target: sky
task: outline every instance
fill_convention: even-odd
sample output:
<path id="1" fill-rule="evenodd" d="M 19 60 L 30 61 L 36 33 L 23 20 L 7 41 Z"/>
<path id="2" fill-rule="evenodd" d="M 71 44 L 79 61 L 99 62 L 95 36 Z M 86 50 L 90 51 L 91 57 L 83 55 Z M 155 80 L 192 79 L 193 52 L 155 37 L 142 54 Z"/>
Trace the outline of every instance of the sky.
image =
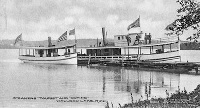
<path id="1" fill-rule="evenodd" d="M 128 34 L 127 27 L 139 17 L 140 17 L 141 30 L 145 33 L 151 33 L 153 38 L 160 38 L 164 36 L 166 26 L 173 22 L 177 17 L 177 9 L 181 6 L 174 0 L 0 0 L 0 6 L 2 7 L 0 10 L 0 40 L 5 39 L 15 39 L 18 35 L 22 33 L 23 40 L 27 41 L 31 41 L 46 40 L 50 36 L 55 40 L 59 38 L 65 31 L 75 28 L 76 32 L 76 39 L 82 39 L 91 38 L 93 39 L 102 38 L 101 28 L 104 27 L 106 28 L 108 38 L 114 38 L 114 35 L 123 35 Z M 181 38 L 185 39 L 186 35 Z"/>

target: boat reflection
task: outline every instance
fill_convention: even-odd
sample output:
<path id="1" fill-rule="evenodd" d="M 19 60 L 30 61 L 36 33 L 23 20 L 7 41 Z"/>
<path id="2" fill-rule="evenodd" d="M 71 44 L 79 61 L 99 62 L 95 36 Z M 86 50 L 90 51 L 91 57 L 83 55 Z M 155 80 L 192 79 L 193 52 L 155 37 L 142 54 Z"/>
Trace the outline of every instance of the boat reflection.
<path id="1" fill-rule="evenodd" d="M 150 71 L 141 71 L 141 70 L 119 67 L 94 66 L 90 66 L 90 68 L 96 69 L 103 72 L 102 73 L 103 81 L 102 80 L 103 86 L 103 93 L 104 97 L 110 97 L 110 95 L 114 95 L 117 97 L 126 98 L 128 102 L 129 101 L 131 100 L 131 93 L 133 97 L 133 101 L 150 98 L 166 97 L 166 90 L 170 93 L 174 93 L 178 88 L 180 79 L 180 75 L 178 74 L 167 73 Z M 118 99 L 111 98 L 109 99 L 115 99 L 111 101 L 115 101 Z"/>

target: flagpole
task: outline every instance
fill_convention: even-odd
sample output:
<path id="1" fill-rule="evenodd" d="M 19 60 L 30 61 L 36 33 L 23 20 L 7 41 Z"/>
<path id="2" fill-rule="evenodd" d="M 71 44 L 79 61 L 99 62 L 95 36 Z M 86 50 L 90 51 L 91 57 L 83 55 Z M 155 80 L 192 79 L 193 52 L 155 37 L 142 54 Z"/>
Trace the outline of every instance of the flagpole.
<path id="1" fill-rule="evenodd" d="M 75 52 L 76 54 L 77 43 L 76 36 L 76 32 L 75 34 Z M 74 27 L 74 31 L 75 33 L 75 29 Z"/>
<path id="2" fill-rule="evenodd" d="M 126 35 L 128 47 L 128 61 L 129 59 L 129 42 L 128 37 L 129 39 L 129 32 L 127 36 Z M 129 30 L 128 29 L 128 31 L 129 31 Z"/>
<path id="3" fill-rule="evenodd" d="M 140 31 L 140 36 L 142 39 L 142 35 L 141 26 L 140 16 L 139 14 L 139 19 Z M 138 45 L 140 43 L 138 40 Z"/>
<path id="4" fill-rule="evenodd" d="M 128 43 L 128 61 L 129 59 L 129 41 Z"/>
<path id="5" fill-rule="evenodd" d="M 140 25 L 140 33 L 142 36 L 141 28 L 141 24 L 138 25 Z M 139 16 L 139 22 L 140 24 L 140 14 Z"/>
<path id="6" fill-rule="evenodd" d="M 22 40 L 23 42 L 22 37 L 22 32 L 21 35 L 21 41 L 20 46 L 23 46 L 23 43 Z"/>

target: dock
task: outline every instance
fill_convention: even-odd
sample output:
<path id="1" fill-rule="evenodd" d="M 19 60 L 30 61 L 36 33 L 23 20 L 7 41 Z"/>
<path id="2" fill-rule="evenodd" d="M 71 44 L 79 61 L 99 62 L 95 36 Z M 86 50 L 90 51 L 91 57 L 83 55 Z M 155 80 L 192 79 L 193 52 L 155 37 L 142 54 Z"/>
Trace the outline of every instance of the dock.
<path id="1" fill-rule="evenodd" d="M 78 56 L 78 65 L 93 65 L 110 66 L 111 66 L 129 67 L 130 68 L 143 70 L 150 71 L 156 71 L 165 72 L 178 73 L 185 74 L 190 73 L 199 74 L 200 66 L 199 64 L 190 62 L 164 62 L 146 61 L 140 61 L 136 59 L 127 59 L 127 57 L 113 56 L 89 56 Z M 125 59 L 122 59 L 123 58 Z"/>
<path id="2" fill-rule="evenodd" d="M 92 46 L 85 48 L 86 50 L 84 54 L 81 52 L 78 56 L 78 65 L 93 65 L 114 66 L 127 67 L 135 69 L 146 70 L 158 71 L 162 72 L 183 73 L 188 73 L 192 71 L 193 73 L 198 74 L 200 69 L 199 68 L 199 64 L 190 62 L 185 62 L 181 61 L 181 55 L 179 54 L 180 50 L 180 41 L 179 36 L 174 36 L 170 38 L 164 38 L 157 42 L 152 42 L 151 39 L 152 37 L 150 33 L 149 34 L 145 33 L 144 41 L 140 40 L 140 39 L 142 35 L 142 32 L 138 33 L 130 33 L 122 35 L 115 35 L 113 44 L 110 44 L 110 43 L 106 41 L 106 37 L 105 28 L 102 28 L 102 33 L 103 39 L 101 43 L 97 39 L 97 43 L 94 45 L 90 45 Z"/>

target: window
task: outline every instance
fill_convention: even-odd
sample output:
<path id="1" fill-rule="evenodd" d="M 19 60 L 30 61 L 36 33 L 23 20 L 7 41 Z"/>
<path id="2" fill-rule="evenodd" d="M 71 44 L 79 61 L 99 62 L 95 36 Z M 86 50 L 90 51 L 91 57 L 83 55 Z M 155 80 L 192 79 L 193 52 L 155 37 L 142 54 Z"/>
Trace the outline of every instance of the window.
<path id="1" fill-rule="evenodd" d="M 120 40 L 120 36 L 119 35 L 118 40 Z"/>
<path id="2" fill-rule="evenodd" d="M 124 36 L 122 36 L 122 41 L 124 38 Z"/>

